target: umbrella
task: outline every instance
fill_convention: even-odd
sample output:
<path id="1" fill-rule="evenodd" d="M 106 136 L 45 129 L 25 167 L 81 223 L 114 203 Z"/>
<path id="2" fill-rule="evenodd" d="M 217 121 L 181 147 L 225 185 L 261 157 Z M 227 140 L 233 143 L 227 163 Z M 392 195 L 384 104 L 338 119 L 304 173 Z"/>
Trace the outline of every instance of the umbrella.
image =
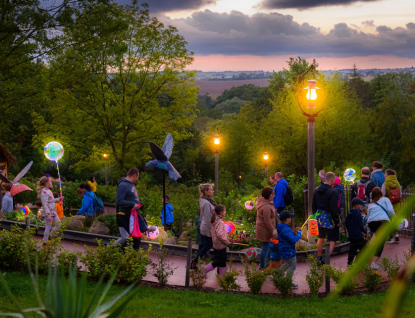
<path id="1" fill-rule="evenodd" d="M 0 172 L 0 180 L 6 183 L 8 183 L 12 184 L 12 187 L 10 192 L 12 196 L 24 191 L 33 191 L 31 188 L 23 184 L 19 183 L 20 179 L 24 177 L 24 175 L 28 172 L 31 167 L 34 161 L 30 161 L 26 166 L 15 178 L 12 182 L 6 177 L 2 174 Z"/>

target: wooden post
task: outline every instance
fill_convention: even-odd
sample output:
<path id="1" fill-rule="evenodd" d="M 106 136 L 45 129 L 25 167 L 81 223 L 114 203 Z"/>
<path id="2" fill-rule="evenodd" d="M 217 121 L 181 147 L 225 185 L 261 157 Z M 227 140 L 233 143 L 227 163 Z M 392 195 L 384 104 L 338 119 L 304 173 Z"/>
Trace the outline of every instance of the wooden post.
<path id="1" fill-rule="evenodd" d="M 179 236 L 183 233 L 183 229 L 184 217 L 182 213 L 180 216 L 180 223 Z"/>
<path id="2" fill-rule="evenodd" d="M 330 265 L 330 242 L 326 242 L 325 247 L 325 263 L 326 265 Z M 326 293 L 329 294 L 330 292 L 330 276 L 326 274 L 325 281 L 325 285 Z"/>
<path id="3" fill-rule="evenodd" d="M 192 252 L 192 238 L 189 238 L 188 241 L 187 258 L 186 274 L 185 279 L 185 287 L 188 288 L 189 286 L 190 276 L 190 272 L 189 274 L 191 264 Z"/>
<path id="4" fill-rule="evenodd" d="M 26 216 L 25 221 L 25 229 L 26 231 L 30 229 L 30 217 L 28 216 Z"/>

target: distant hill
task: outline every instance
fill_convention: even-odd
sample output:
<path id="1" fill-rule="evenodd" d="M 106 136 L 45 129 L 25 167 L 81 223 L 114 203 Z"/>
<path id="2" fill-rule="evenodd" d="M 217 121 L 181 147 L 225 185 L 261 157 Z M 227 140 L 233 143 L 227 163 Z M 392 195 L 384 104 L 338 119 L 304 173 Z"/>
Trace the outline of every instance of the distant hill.
<path id="1" fill-rule="evenodd" d="M 199 93 L 204 94 L 208 93 L 211 97 L 215 98 L 223 93 L 225 89 L 229 89 L 233 87 L 241 86 L 245 84 L 252 84 L 261 87 L 265 87 L 269 85 L 269 79 L 249 79 L 247 80 L 229 80 L 223 81 L 201 80 L 195 80 L 196 85 L 200 86 Z"/>

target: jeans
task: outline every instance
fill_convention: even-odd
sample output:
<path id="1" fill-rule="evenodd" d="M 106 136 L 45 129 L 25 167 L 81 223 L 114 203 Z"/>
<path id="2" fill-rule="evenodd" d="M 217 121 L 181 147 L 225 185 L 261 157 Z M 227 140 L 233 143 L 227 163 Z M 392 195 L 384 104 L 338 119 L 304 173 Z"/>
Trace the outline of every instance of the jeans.
<path id="1" fill-rule="evenodd" d="M 119 229 L 121 237 L 116 240 L 113 244 L 119 244 L 121 247 L 125 247 L 126 245 L 127 240 L 129 236 L 129 234 L 123 227 L 119 227 Z"/>
<path id="2" fill-rule="evenodd" d="M 207 236 L 201 235 L 201 247 L 197 253 L 195 258 L 194 261 L 195 262 L 197 263 L 199 258 L 201 258 L 213 247 L 212 238 Z"/>
<path id="3" fill-rule="evenodd" d="M 60 228 L 60 220 L 58 216 L 57 215 L 51 217 L 51 221 L 48 221 L 48 216 L 45 216 L 45 223 L 44 240 L 47 241 L 48 239 L 48 237 L 51 231 L 53 221 L 55 223 L 55 227 L 54 227 L 52 232 L 54 232 Z"/>
<path id="4" fill-rule="evenodd" d="M 260 267 L 261 269 L 265 269 L 266 267 L 266 261 L 269 257 L 269 250 L 270 252 L 269 242 L 262 242 L 262 247 L 260 255 Z"/>
<path id="5" fill-rule="evenodd" d="M 291 276 L 293 276 L 295 269 L 296 271 L 296 267 L 297 261 L 296 263 L 296 258 L 294 255 L 294 257 L 287 259 L 282 259 L 282 267 L 288 272 L 286 273 L 290 273 Z"/>
<path id="6" fill-rule="evenodd" d="M 357 250 L 360 250 L 365 246 L 366 242 L 363 238 L 358 238 L 360 239 L 349 239 L 350 241 L 350 247 L 348 255 L 348 265 L 350 265 L 352 264 L 354 259 L 357 254 Z"/>

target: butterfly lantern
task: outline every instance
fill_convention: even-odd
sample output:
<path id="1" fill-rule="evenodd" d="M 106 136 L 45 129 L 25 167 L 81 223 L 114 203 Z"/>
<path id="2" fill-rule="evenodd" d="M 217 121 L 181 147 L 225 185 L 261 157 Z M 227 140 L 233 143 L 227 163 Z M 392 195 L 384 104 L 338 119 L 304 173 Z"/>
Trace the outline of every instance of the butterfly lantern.
<path id="1" fill-rule="evenodd" d="M 31 188 L 26 185 L 19 182 L 26 174 L 29 170 L 31 167 L 34 161 L 30 161 L 22 171 L 17 175 L 13 181 L 9 180 L 7 177 L 0 173 L 0 181 L 11 184 L 12 186 L 10 191 L 10 195 L 14 196 L 21 192 L 26 191 L 33 191 Z"/>

